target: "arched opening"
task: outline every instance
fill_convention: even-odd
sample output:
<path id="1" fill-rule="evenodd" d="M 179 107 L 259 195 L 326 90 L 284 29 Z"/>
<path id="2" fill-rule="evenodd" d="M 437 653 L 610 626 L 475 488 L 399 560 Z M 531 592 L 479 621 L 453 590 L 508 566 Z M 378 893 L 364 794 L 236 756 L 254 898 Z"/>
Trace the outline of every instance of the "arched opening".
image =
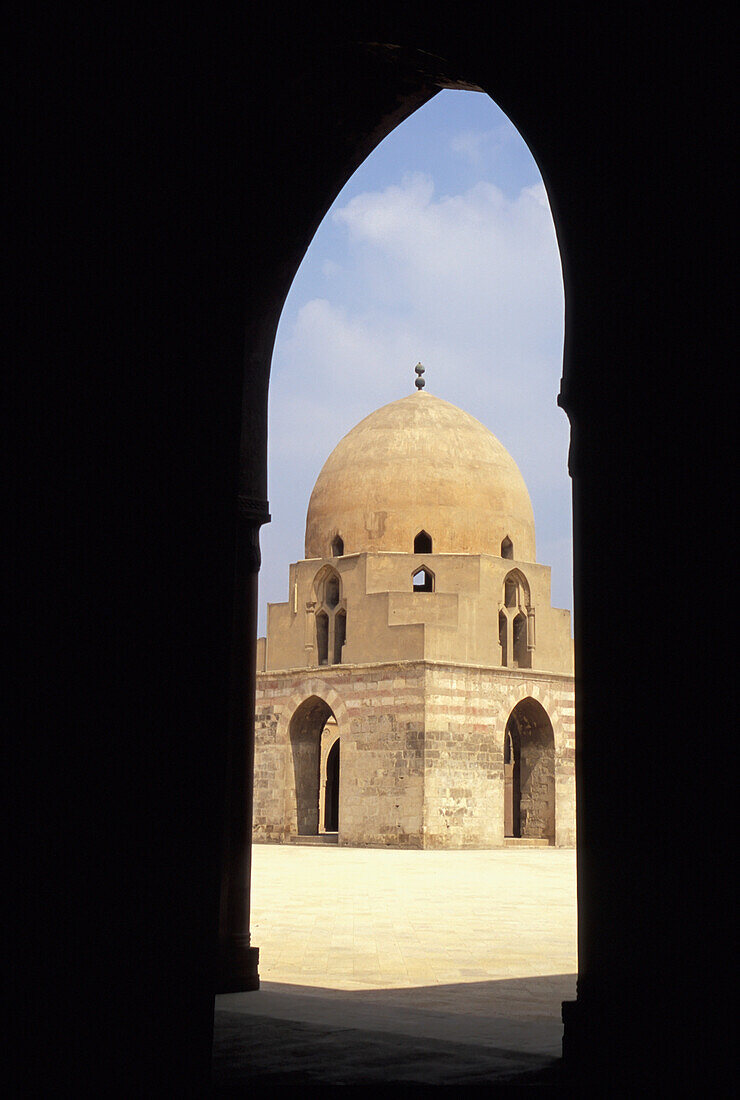
<path id="1" fill-rule="evenodd" d="M 686 887 L 687 876 L 669 863 L 654 888 L 655 898 L 651 900 L 650 863 L 660 851 L 656 840 L 651 849 L 649 837 L 640 853 L 632 880 L 632 897 L 629 896 L 629 851 L 632 842 L 639 840 L 639 826 L 649 802 L 644 797 L 655 774 L 663 775 L 665 789 L 672 788 L 676 807 L 685 789 L 677 784 L 685 777 L 675 766 L 672 772 L 666 766 L 660 773 L 657 749 L 639 770 L 640 779 L 623 807 L 624 836 L 621 845 L 598 843 L 599 834 L 607 837 L 611 810 L 618 806 L 620 783 L 629 778 L 627 766 L 621 763 L 618 740 L 608 735 L 617 731 L 622 717 L 639 713 L 641 699 L 665 686 L 659 680 L 646 684 L 639 676 L 633 687 L 625 688 L 625 698 L 615 717 L 599 731 L 599 720 L 609 719 L 608 674 L 617 670 L 619 653 L 629 653 L 629 630 L 634 630 L 632 617 L 620 613 L 617 557 L 610 544 L 607 545 L 610 530 L 631 530 L 636 545 L 645 545 L 651 525 L 662 535 L 657 540 L 652 562 L 640 563 L 643 575 L 664 549 L 674 562 L 679 546 L 671 553 L 669 540 L 664 535 L 673 520 L 678 524 L 679 508 L 670 499 L 660 478 L 669 478 L 672 462 L 680 460 L 681 452 L 677 443 L 674 452 L 670 447 L 672 434 L 681 439 L 677 397 L 671 399 L 671 376 L 665 364 L 676 364 L 672 376 L 679 380 L 701 333 L 697 321 L 689 335 L 689 317 L 685 326 L 681 326 L 680 339 L 688 350 L 683 360 L 678 336 L 671 344 L 667 320 L 670 311 L 663 305 L 672 294 L 671 259 L 681 256 L 678 244 L 673 251 L 668 247 L 670 234 L 680 239 L 681 216 L 690 207 L 692 184 L 699 184 L 698 171 L 671 196 L 670 208 L 661 231 L 659 214 L 662 181 L 671 177 L 670 164 L 679 164 L 679 120 L 667 98 L 656 102 L 648 112 L 632 111 L 633 119 L 622 129 L 625 151 L 609 160 L 610 142 L 620 106 L 618 80 L 624 71 L 641 76 L 643 83 L 635 85 L 635 102 L 639 103 L 641 90 L 652 83 L 655 88 L 670 88 L 682 74 L 687 85 L 696 71 L 696 65 L 691 65 L 707 42 L 694 41 L 698 24 L 688 23 L 679 29 L 670 49 L 653 51 L 654 72 L 647 56 L 654 38 L 650 31 L 660 29 L 657 16 L 632 34 L 629 26 L 621 28 L 607 22 L 595 32 L 590 21 L 569 39 L 564 25 L 551 24 L 552 33 L 540 34 L 535 23 L 519 22 L 513 6 L 511 9 L 512 28 L 504 29 L 507 21 L 502 10 L 500 23 L 504 32 L 490 35 L 490 49 L 487 49 L 473 20 L 467 26 L 454 25 L 449 39 L 441 28 L 439 32 L 421 29 L 416 38 L 412 27 L 407 40 L 422 42 L 432 48 L 439 42 L 443 55 L 445 41 L 451 41 L 456 73 L 488 88 L 500 89 L 502 101 L 521 114 L 549 176 L 560 188 L 559 204 L 564 237 L 568 246 L 563 255 L 567 259 L 569 290 L 572 290 L 572 325 L 569 317 L 568 373 L 564 385 L 564 400 L 574 410 L 574 476 L 579 503 L 580 583 L 579 601 L 583 618 L 579 635 L 583 646 L 594 643 L 593 653 L 582 652 L 585 689 L 589 692 L 587 715 L 595 729 L 588 731 L 588 737 L 601 735 L 602 751 L 588 751 L 581 771 L 595 791 L 607 795 L 600 817 L 593 806 L 598 800 L 587 787 L 583 804 L 584 820 L 591 830 L 585 832 L 589 847 L 579 873 L 582 889 L 593 889 L 587 922 L 584 921 L 584 942 L 589 946 L 587 960 L 590 966 L 584 988 L 594 992 L 580 1007 L 583 1016 L 598 1021 L 600 1016 L 594 1010 L 614 992 L 615 1010 L 603 1018 L 617 1029 L 622 1016 L 629 1017 L 628 998 L 631 996 L 642 1016 L 629 1019 L 635 1036 L 651 1015 L 656 1021 L 656 1032 L 647 1031 L 648 1039 L 657 1035 L 661 1041 L 669 1034 L 665 1026 L 661 1032 L 659 1019 L 664 1013 L 671 990 L 691 989 L 691 981 L 665 982 L 654 998 L 642 997 L 642 1006 L 633 992 L 640 989 L 638 964 L 650 959 L 650 949 L 658 949 L 656 972 L 679 939 L 671 934 L 671 919 L 665 921 L 669 931 L 664 937 L 660 919 L 649 921 L 651 905 L 655 915 L 670 917 L 672 903 L 680 897 L 679 885 Z M 287 140 L 282 141 L 282 158 L 274 142 L 276 172 L 259 172 L 262 164 L 271 164 L 268 143 L 256 143 L 253 176 L 256 185 L 262 179 L 291 178 L 289 157 L 294 163 L 306 163 L 306 157 L 300 155 L 314 146 L 322 152 L 323 177 L 318 169 L 311 189 L 298 184 L 294 192 L 304 200 L 302 208 L 297 199 L 294 217 L 282 239 L 272 232 L 268 211 L 280 227 L 274 213 L 285 205 L 278 198 L 271 204 L 259 201 L 263 198 L 257 187 L 253 209 L 259 212 L 262 207 L 263 234 L 254 234 L 254 250 L 240 259 L 245 270 L 258 270 L 259 254 L 265 255 L 264 294 L 256 297 L 248 313 L 246 361 L 249 364 L 247 395 L 256 411 L 250 423 L 258 423 L 263 414 L 263 395 L 267 392 L 267 348 L 276 319 L 273 301 L 287 280 L 295 258 L 321 215 L 321 202 L 328 202 L 348 164 L 355 165 L 374 138 L 392 125 L 384 122 L 392 107 L 386 105 L 391 98 L 384 88 L 385 100 L 365 75 L 355 86 L 347 78 L 346 111 L 337 119 L 337 136 L 325 125 L 314 133 L 310 126 L 313 117 L 325 120 L 329 96 L 323 101 L 307 96 L 299 120 L 306 119 L 306 126 L 296 125 L 295 131 L 306 130 L 306 141 L 300 149 Z M 665 308 L 647 311 L 645 322 L 613 349 L 613 363 L 634 364 L 641 341 L 645 344 L 644 363 L 652 362 L 653 352 L 663 346 L 665 353 L 640 390 L 638 369 L 625 366 L 621 385 L 598 386 L 599 368 L 603 374 L 608 369 L 599 362 L 598 349 L 609 342 L 609 334 L 632 326 L 619 325 L 619 316 L 635 315 L 634 304 L 641 298 L 651 300 L 651 290 L 655 288 L 655 301 Z M 314 72 L 321 72 L 321 65 L 313 63 L 312 48 L 316 46 L 315 40 L 302 45 L 294 36 L 287 51 L 288 63 L 278 65 L 278 50 L 275 50 L 275 87 L 287 84 L 285 77 L 294 79 L 297 87 L 308 84 Z M 633 441 L 635 449 L 630 472 L 637 476 L 624 480 L 638 483 L 624 493 L 628 502 L 605 519 L 608 508 L 598 506 L 609 471 L 618 468 L 619 444 L 626 455 Z M 223 285 L 240 302 L 243 284 L 238 262 L 203 249 L 204 263 L 195 266 L 208 277 L 208 262 L 213 262 L 212 271 L 224 272 Z M 263 438 L 256 437 L 254 448 L 248 453 L 246 493 L 263 496 L 264 470 L 259 453 Z M 577 76 L 560 90 L 563 94 L 548 113 L 546 108 L 547 87 L 555 88 L 551 75 L 556 73 L 565 52 L 572 60 L 571 68 Z M 291 116 L 289 91 L 283 97 L 280 111 L 267 118 L 264 131 L 282 134 L 288 131 Z M 239 205 L 229 205 L 231 193 L 243 196 L 244 188 L 231 187 L 227 178 L 223 189 L 224 217 L 221 224 L 238 225 Z M 418 90 L 420 82 L 411 74 L 398 80 L 397 111 L 403 112 L 403 96 Z M 628 962 L 625 946 L 634 938 L 636 960 L 622 982 L 613 980 L 619 974 L 619 961 Z M 156 322 L 150 322 L 147 339 L 141 339 L 140 346 L 151 346 L 151 336 L 175 327 L 159 320 L 158 309 L 151 310 Z M 699 270 L 700 248 L 696 240 L 684 246 L 687 270 Z M 617 925 L 621 913 L 629 914 L 622 938 L 611 951 L 608 939 L 609 931 L 620 932 Z M 233 358 L 237 364 L 230 373 L 237 377 L 242 345 L 234 356 L 209 339 L 209 347 L 218 346 L 218 357 L 225 363 Z M 716 90 L 711 104 L 708 90 L 700 98 L 698 117 L 708 117 L 718 100 Z M 189 361 L 181 373 L 185 385 L 181 391 L 194 406 L 193 394 L 199 391 L 187 383 L 188 372 L 194 371 Z M 131 239 L 132 270 L 145 271 L 145 265 L 139 257 L 146 256 L 147 249 L 134 253 L 133 237 Z M 261 77 L 269 71 L 266 64 L 251 74 L 253 85 L 261 90 L 267 83 Z M 676 611 L 663 624 L 664 639 L 675 637 Z M 195 293 L 178 297 L 169 318 L 183 312 L 182 300 L 201 300 Z M 256 520 L 247 525 L 249 535 L 243 536 L 253 558 L 257 557 L 252 543 Z M 685 666 L 679 663 L 672 668 L 670 646 L 665 666 L 676 678 Z M 605 54 L 600 64 L 594 64 L 594 42 L 603 43 Z M 228 485 L 229 459 L 216 459 L 226 475 L 215 480 Z M 669 409 L 662 425 L 655 414 L 660 412 L 659 400 L 663 395 Z M 327 29 L 326 44 L 337 56 L 342 52 Z M 696 428 L 697 439 L 707 436 L 710 426 L 708 415 L 702 428 Z M 228 396 L 219 399 L 225 410 L 229 404 L 234 405 L 233 420 L 236 421 L 236 401 Z M 567 195 L 567 179 L 578 180 L 580 190 Z M 187 707 L 193 713 L 193 743 L 201 735 L 197 732 L 197 710 Z M 236 606 L 245 608 L 248 634 L 252 599 Z M 207 656 L 209 636 L 205 630 L 197 632 Z M 696 921 L 688 931 L 698 944 L 701 929 Z M 688 834 L 678 828 L 675 847 L 679 853 L 682 841 Z M 703 884 L 701 862 L 696 862 L 696 884 Z M 342 78 L 351 76 L 349 65 L 338 72 L 340 87 Z M 622 1034 L 617 1030 L 611 1048 L 618 1051 Z M 202 132 L 211 131 L 208 116 L 202 115 Z M 700 160 L 701 156 L 686 156 L 687 169 Z M 210 698 L 218 705 L 219 691 L 209 686 Z M 170 128 L 174 134 L 181 132 L 174 113 Z M 225 335 L 220 314 L 213 328 Z M 656 145 L 660 146 L 659 157 L 651 158 L 649 152 Z M 613 852 L 615 865 L 611 877 L 607 866 Z M 216 549 L 222 540 L 220 529 L 212 544 Z M 631 297 L 626 298 L 631 271 L 633 273 Z M 662 510 L 659 515 L 651 507 L 650 496 Z M 603 190 L 598 187 L 598 172 L 605 178 Z M 621 438 L 623 424 L 629 424 L 626 440 Z M 669 592 L 669 582 L 665 580 L 660 596 Z M 639 944 L 632 930 L 644 931 Z M 688 995 L 681 996 L 681 1009 L 688 1005 Z M 312 84 L 321 89 L 325 80 L 314 79 Z M 639 165 L 642 178 L 635 180 L 635 165 Z M 147 530 L 152 530 L 152 523 L 142 514 Z M 600 588 L 600 578 L 608 578 L 611 583 Z M 213 660 L 225 663 L 214 648 Z M 657 239 L 644 227 L 654 225 Z M 169 255 L 177 257 L 177 249 L 169 245 Z M 352 108 L 353 95 L 363 107 Z M 172 430 L 172 442 L 177 442 L 178 428 Z M 179 692 L 181 701 L 190 699 L 186 692 Z M 691 392 L 678 386 L 682 398 Z M 611 172 L 603 172 L 604 163 L 613 167 Z M 702 166 L 707 177 L 713 177 L 706 165 Z M 596 167 L 589 175 L 589 158 Z M 162 242 L 170 240 L 167 232 L 162 233 Z M 606 896 L 598 894 L 599 885 L 604 887 Z M 699 457 L 690 465 L 702 467 Z M 651 446 L 655 467 L 650 469 Z M 174 503 L 170 505 L 173 516 L 178 514 Z M 446 70 L 443 61 L 439 63 L 443 77 Z M 595 253 L 607 260 L 600 265 Z M 707 233 L 696 234 L 704 243 Z M 650 431 L 651 420 L 655 422 L 655 434 Z M 198 252 L 198 242 L 193 245 L 193 256 Z M 704 456 L 704 465 L 709 468 L 709 456 Z M 691 976 L 699 973 L 696 961 Z M 679 712 L 675 702 L 671 718 Z M 148 168 L 148 157 L 139 158 Z M 161 202 L 161 213 L 166 214 L 165 203 Z M 636 526 L 633 530 L 627 525 L 631 519 Z M 213 161 L 214 171 L 218 171 L 218 160 Z M 260 500 L 255 499 L 255 518 Z M 272 58 L 271 48 L 262 52 Z M 605 561 L 598 560 L 600 547 Z M 298 65 L 302 53 L 307 61 Z M 188 664 L 180 662 L 186 675 Z M 156 250 L 168 255 L 167 247 Z M 218 298 L 225 298 L 217 285 Z M 161 484 L 156 478 L 150 478 L 152 484 Z M 599 94 L 599 82 L 603 85 L 603 95 Z M 198 316 L 198 327 L 206 331 Z M 631 407 L 635 417 L 627 419 Z M 650 238 L 641 248 L 641 239 Z M 650 140 L 658 132 L 659 141 Z M 710 456 L 717 467 L 716 454 Z M 587 197 L 595 196 L 591 206 Z M 322 146 L 316 138 L 325 138 Z M 270 265 L 266 253 L 272 253 Z M 639 392 L 641 400 L 632 399 Z M 164 820 L 161 804 L 158 811 Z M 630 1061 L 628 1048 L 625 1063 Z M 668 675 L 664 683 L 670 688 Z M 195 359 L 201 354 L 196 347 Z M 182 843 L 183 850 L 192 846 Z M 679 1033 L 687 1036 L 688 1028 Z M 671 54 L 674 62 L 665 60 Z M 686 499 L 686 493 L 675 496 Z"/>
<path id="2" fill-rule="evenodd" d="M 326 761 L 325 797 L 324 806 L 324 831 L 329 832 L 338 832 L 339 824 L 339 779 L 340 757 L 340 742 L 338 736 L 328 753 Z"/>
<path id="3" fill-rule="evenodd" d="M 555 840 L 555 758 L 554 733 L 550 719 L 542 705 L 529 696 L 515 706 L 507 722 L 504 737 L 504 807 L 505 837 L 546 840 L 553 845 Z"/>
<path id="4" fill-rule="evenodd" d="M 421 530 L 414 538 L 414 548 L 413 552 L 416 554 L 425 554 L 432 553 L 432 538 L 425 530 Z"/>
<path id="5" fill-rule="evenodd" d="M 319 666 L 328 664 L 329 642 L 329 620 L 327 614 L 323 611 L 319 611 L 316 615 L 317 654 Z"/>
<path id="6" fill-rule="evenodd" d="M 288 793 L 292 803 L 293 813 L 291 813 L 295 835 L 302 836 L 317 835 L 319 831 L 320 811 L 320 777 L 322 753 L 322 736 L 331 719 L 336 730 L 336 721 L 329 705 L 317 696 L 312 696 L 299 705 L 290 721 L 289 732 L 293 771 L 293 789 Z"/>
<path id="7" fill-rule="evenodd" d="M 434 574 L 428 568 L 423 567 L 414 572 L 413 577 L 413 591 L 416 593 L 425 593 L 434 591 Z"/>
<path id="8" fill-rule="evenodd" d="M 332 557 L 336 557 L 343 556 L 344 552 L 344 543 L 342 538 L 338 535 L 332 540 L 331 549 L 331 553 Z"/>
<path id="9" fill-rule="evenodd" d="M 514 555 L 513 552 L 513 544 L 511 539 L 507 536 L 502 540 L 501 547 L 501 557 L 504 559 L 512 560 Z"/>
<path id="10" fill-rule="evenodd" d="M 326 655 L 321 663 L 338 663 L 341 659 L 342 643 L 346 634 L 346 614 L 341 614 L 342 602 L 342 589 L 340 584 L 337 591 L 332 592 L 332 586 L 327 582 L 319 597 L 322 602 L 318 614 L 323 613 L 325 617 L 327 638 L 324 644 Z M 319 830 L 330 830 L 330 824 L 334 821 L 329 803 L 334 781 L 334 770 L 333 758 L 326 756 L 325 767 L 319 763 Z M 324 332 L 323 326 L 341 319 L 329 305 L 330 292 L 326 291 L 323 304 L 312 301 L 308 302 L 304 317 L 315 322 L 318 331 Z M 510 603 L 512 614 L 507 619 L 506 614 L 499 618 L 504 627 L 500 631 L 504 666 L 512 659 L 513 640 L 511 636 L 513 621 L 518 605 L 518 586 L 514 583 L 512 587 L 513 595 Z M 435 576 L 425 565 L 414 572 L 412 584 L 414 593 L 433 593 L 435 589 Z M 420 529 L 413 541 L 413 549 L 415 554 L 431 554 L 433 550 L 433 541 L 426 529 Z M 348 793 L 352 793 L 350 787 L 353 763 L 352 756 L 355 750 L 354 741 L 346 741 L 343 762 Z M 464 397 L 457 397 L 452 390 L 442 390 L 437 391 L 480 415 L 480 408 L 470 408 Z M 332 566 L 342 570 L 342 581 L 349 589 L 350 575 L 347 568 L 352 562 L 343 563 L 335 561 Z M 397 396 L 394 391 L 376 401 L 366 397 L 367 408 L 372 407 Z M 359 417 L 353 413 L 347 415 L 347 422 L 337 430 L 337 434 L 353 425 Z M 333 557 L 339 557 L 340 536 L 333 537 L 330 544 Z M 342 400 L 338 401 L 334 400 L 331 405 L 334 413 L 338 407 L 344 413 L 347 407 L 351 408 L 350 402 Z M 348 802 L 345 807 L 345 828 L 349 828 L 353 806 Z M 513 741 L 510 750 L 511 765 L 519 767 L 518 759 L 513 751 Z M 361 362 L 352 363 L 357 377 L 365 364 Z M 338 790 L 339 758 L 339 749 L 337 745 L 336 754 L 336 773 Z M 267 529 L 266 537 L 277 536 L 277 527 Z M 517 794 L 517 822 L 519 821 L 521 794 Z M 495 774 L 491 784 L 491 799 L 495 799 Z M 422 513 L 415 522 L 429 521 L 428 516 Z M 353 639 L 358 629 L 350 624 L 350 631 Z M 441 533 L 435 529 L 435 539 L 438 546 Z M 325 551 L 326 541 L 317 551 L 317 556 Z M 490 424 L 494 431 L 497 426 L 496 421 L 491 417 Z M 496 611 L 494 594 L 491 609 L 494 615 Z M 379 520 L 374 515 L 373 522 L 380 524 L 383 520 L 382 515 Z M 345 370 L 345 375 L 337 375 L 338 380 L 348 376 L 350 372 Z M 273 408 L 278 408 L 278 401 L 273 397 Z M 506 555 L 505 541 L 502 545 L 502 556 Z M 513 559 L 513 544 L 510 539 L 511 555 Z M 326 456 L 323 451 L 319 456 L 322 461 Z M 343 331 L 338 323 L 336 327 L 336 331 Z M 351 549 L 355 551 L 358 547 L 353 543 Z M 514 538 L 518 537 L 516 531 L 512 530 Z M 475 476 L 475 472 L 471 470 L 471 477 Z M 491 550 L 495 554 L 495 543 Z M 495 630 L 495 619 L 491 626 Z M 410 532 L 407 528 L 406 539 Z M 448 589 L 445 581 L 443 588 Z M 330 527 L 328 534 L 333 534 Z M 283 579 L 281 575 L 280 580 L 282 585 Z M 334 751 L 332 746 L 329 753 Z M 431 601 L 436 605 L 437 601 Z"/>
<path id="11" fill-rule="evenodd" d="M 337 572 L 328 565 L 320 570 L 314 581 L 314 590 L 317 608 L 315 617 L 316 629 L 317 662 L 319 666 L 342 663 L 342 651 L 346 638 L 346 609 L 343 602 L 341 578 Z"/>
<path id="12" fill-rule="evenodd" d="M 341 610 L 335 615 L 334 626 L 334 656 L 333 663 L 338 664 L 342 662 L 342 651 L 346 638 L 346 612 Z"/>
<path id="13" fill-rule="evenodd" d="M 508 618 L 503 610 L 499 612 L 499 643 L 501 651 L 501 663 L 505 668 L 508 664 Z"/>
<path id="14" fill-rule="evenodd" d="M 531 605 L 529 582 L 519 570 L 514 570 L 505 577 L 503 584 L 503 604 L 499 612 L 499 643 L 501 647 L 502 662 L 503 666 L 523 669 L 532 667 L 532 656 L 535 646 L 535 628 L 534 609 Z"/>
<path id="15" fill-rule="evenodd" d="M 512 629 L 513 668 L 527 668 L 531 667 L 531 654 L 527 644 L 527 616 L 521 612 L 514 618 Z"/>

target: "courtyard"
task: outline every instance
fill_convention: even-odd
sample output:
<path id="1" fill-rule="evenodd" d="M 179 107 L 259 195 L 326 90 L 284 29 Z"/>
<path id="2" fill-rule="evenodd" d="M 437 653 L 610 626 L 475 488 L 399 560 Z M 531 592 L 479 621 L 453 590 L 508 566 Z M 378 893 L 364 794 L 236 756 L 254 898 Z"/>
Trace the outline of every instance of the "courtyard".
<path id="1" fill-rule="evenodd" d="M 518 846 L 492 850 L 432 851 L 386 850 L 316 845 L 254 845 L 252 879 L 252 943 L 260 949 L 261 990 L 216 997 L 215 1076 L 217 1091 L 248 1080 L 254 1083 L 307 1082 L 348 1085 L 387 1081 L 437 1085 L 474 1085 L 547 1069 L 561 1053 L 561 1002 L 576 997 L 576 857 L 574 849 Z"/>

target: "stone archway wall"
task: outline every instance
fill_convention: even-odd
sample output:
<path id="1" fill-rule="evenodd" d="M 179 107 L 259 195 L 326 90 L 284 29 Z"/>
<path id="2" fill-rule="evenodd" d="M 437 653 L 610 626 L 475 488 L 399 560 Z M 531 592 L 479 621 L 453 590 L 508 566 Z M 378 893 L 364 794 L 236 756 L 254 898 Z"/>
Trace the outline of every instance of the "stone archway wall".
<path id="1" fill-rule="evenodd" d="M 286 816 L 292 831 L 299 836 L 317 835 L 319 830 L 319 816 L 320 758 L 322 733 L 326 723 L 332 715 L 329 707 L 319 696 L 312 695 L 298 706 L 291 717 L 289 727 L 289 754 L 292 767 L 289 771 L 292 782 L 286 781 Z"/>
<path id="2" fill-rule="evenodd" d="M 318 675 L 316 670 L 259 673 L 257 682 L 254 835 L 256 841 L 286 842 L 298 829 L 294 765 L 290 739 L 290 721 L 300 705 L 313 695 L 322 700 L 335 715 L 342 747 L 340 845 L 445 848 L 492 848 L 504 846 L 503 737 L 508 718 L 518 702 L 530 696 L 543 706 L 552 724 L 555 749 L 555 844 L 566 847 L 575 845 L 574 694 L 572 677 L 520 670 L 449 665 L 443 662 L 415 662 L 368 666 L 334 666 Z"/>
<path id="3" fill-rule="evenodd" d="M 516 749 L 519 756 L 519 780 L 518 784 L 520 831 L 519 835 L 524 838 L 546 839 L 554 843 L 555 833 L 555 760 L 553 731 L 547 713 L 540 704 L 529 697 L 517 705 L 509 720 Z"/>
<path id="4" fill-rule="evenodd" d="M 424 777 L 424 667 L 422 662 L 390 662 L 371 666 L 336 665 L 323 670 L 290 670 L 259 673 L 257 679 L 255 778 L 253 837 L 258 842 L 286 842 L 298 829 L 294 759 L 291 745 L 290 722 L 299 707 L 311 696 L 320 697 L 335 715 L 341 746 L 339 845 L 382 847 L 423 847 L 422 817 Z"/>
<path id="5" fill-rule="evenodd" d="M 575 702 L 574 685 L 572 679 L 537 679 L 526 677 L 520 681 L 512 683 L 499 708 L 495 724 L 502 746 L 508 720 L 515 708 L 527 698 L 531 698 L 541 705 L 549 720 L 552 727 L 554 745 L 554 770 L 555 804 L 554 838 L 556 847 L 574 847 L 576 842 L 575 799 Z"/>
<path id="6" fill-rule="evenodd" d="M 442 662 L 426 662 L 424 750 L 424 809 L 423 846 L 429 848 L 494 848 L 504 846 L 504 734 L 509 716 L 519 702 L 530 696 L 542 705 L 553 726 L 555 787 L 555 845 L 575 845 L 575 715 L 573 677 L 536 671 L 453 665 Z"/>
<path id="7" fill-rule="evenodd" d="M 291 723 L 302 705 L 314 697 L 325 705 L 324 715 L 331 713 L 336 717 L 338 737 L 349 728 L 348 712 L 343 699 L 327 681 L 320 677 L 275 677 L 262 676 L 264 687 L 258 691 L 255 726 L 256 747 L 253 822 L 253 839 L 259 842 L 285 842 L 291 836 L 310 829 L 315 832 L 312 824 L 300 814 L 296 773 L 295 738 L 301 739 L 300 731 L 294 730 L 291 739 Z M 319 744 L 324 723 L 321 719 L 316 735 L 316 771 L 319 775 Z M 312 767 L 310 741 L 311 730 L 306 729 L 306 767 Z"/>

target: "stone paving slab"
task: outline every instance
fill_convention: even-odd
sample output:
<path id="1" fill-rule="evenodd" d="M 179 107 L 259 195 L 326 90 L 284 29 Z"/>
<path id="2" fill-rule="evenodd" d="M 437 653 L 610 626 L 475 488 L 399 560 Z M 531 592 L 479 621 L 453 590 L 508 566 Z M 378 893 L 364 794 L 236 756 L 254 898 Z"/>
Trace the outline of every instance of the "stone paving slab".
<path id="1" fill-rule="evenodd" d="M 260 951 L 261 991 L 216 998 L 216 1072 L 220 1081 L 231 1080 L 235 1063 L 242 1073 L 291 1073 L 290 1042 L 307 1049 L 301 1028 L 318 1029 L 312 1059 L 299 1058 L 300 1072 L 329 1083 L 387 1078 L 439 1084 L 488 1079 L 549 1065 L 559 1056 L 562 1033 L 560 1002 L 575 997 L 576 949 L 575 851 L 554 848 L 480 851 L 411 851 L 257 845 L 253 853 L 252 936 Z M 454 1046 L 441 1061 L 430 1053 L 439 1042 Z M 284 1036 L 272 1052 L 267 1033 Z M 336 1045 L 344 1054 L 329 1053 Z"/>
<path id="2" fill-rule="evenodd" d="M 550 1061 L 522 1052 L 480 1047 L 443 1040 L 435 1041 L 364 1030 L 330 1028 L 291 1021 L 288 1027 L 272 1017 L 248 1016 L 219 1009 L 215 1048 L 216 1071 L 214 1077 L 216 1095 L 226 1094 L 229 1087 L 257 1080 L 269 1087 L 287 1084 L 298 1087 L 380 1085 L 385 1098 L 388 1085 L 456 1086 L 457 1091 L 496 1080 L 514 1081 L 531 1076 L 539 1080 L 555 1068 Z"/>

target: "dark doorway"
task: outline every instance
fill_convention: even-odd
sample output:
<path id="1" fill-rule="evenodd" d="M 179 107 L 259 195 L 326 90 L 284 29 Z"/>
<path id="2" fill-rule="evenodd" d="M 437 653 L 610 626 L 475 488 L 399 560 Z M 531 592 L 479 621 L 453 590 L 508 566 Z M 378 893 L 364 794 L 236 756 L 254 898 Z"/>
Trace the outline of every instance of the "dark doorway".
<path id="1" fill-rule="evenodd" d="M 291 720 L 290 727 L 290 739 L 293 762 L 295 801 L 295 817 L 292 829 L 298 836 L 317 835 L 319 831 L 319 795 L 321 740 L 322 732 L 333 714 L 328 704 L 317 696 L 311 696 L 298 707 Z"/>
<path id="2" fill-rule="evenodd" d="M 338 738 L 329 752 L 326 763 L 325 821 L 324 826 L 326 832 L 338 832 L 339 808 L 340 742 Z"/>
<path id="3" fill-rule="evenodd" d="M 555 764 L 554 735 L 550 719 L 541 704 L 529 696 L 520 702 L 512 711 L 506 726 L 504 738 L 504 836 L 546 840 L 555 842 Z"/>

